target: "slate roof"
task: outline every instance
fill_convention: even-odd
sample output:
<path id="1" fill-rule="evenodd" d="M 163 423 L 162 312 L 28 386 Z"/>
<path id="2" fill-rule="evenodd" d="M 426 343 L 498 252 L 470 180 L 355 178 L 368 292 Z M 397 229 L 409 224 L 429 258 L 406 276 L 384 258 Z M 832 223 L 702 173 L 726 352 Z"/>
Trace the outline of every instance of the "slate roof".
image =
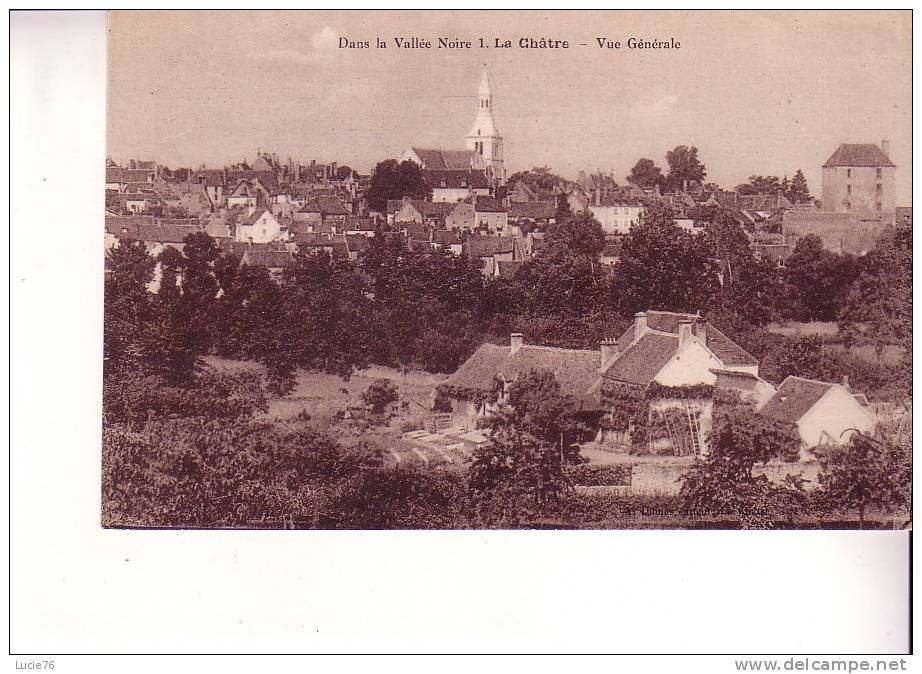
<path id="1" fill-rule="evenodd" d="M 445 382 L 452 385 L 483 390 L 492 390 L 495 377 L 501 375 L 508 381 L 532 370 L 552 372 L 560 385 L 562 393 L 580 398 L 599 378 L 597 371 L 600 355 L 598 351 L 564 349 L 524 344 L 513 354 L 510 347 L 486 343 L 481 345 L 478 350 Z"/>
<path id="2" fill-rule="evenodd" d="M 470 257 L 490 257 L 494 255 L 513 252 L 514 251 L 515 239 L 512 237 L 481 235 L 470 234 L 464 243 L 463 251 Z"/>
<path id="3" fill-rule="evenodd" d="M 551 219 L 556 217 L 557 206 L 555 202 L 551 201 L 526 201 L 512 203 L 510 211 L 510 217 L 514 219 L 526 218 L 529 219 Z"/>
<path id="4" fill-rule="evenodd" d="M 775 394 L 758 413 L 777 420 L 795 423 L 801 419 L 835 384 L 816 381 L 789 375 L 782 383 Z"/>
<path id="5" fill-rule="evenodd" d="M 895 167 L 890 159 L 877 144 L 841 144 L 823 166 L 824 168 L 841 166 L 846 167 Z"/>
<path id="6" fill-rule="evenodd" d="M 427 148 L 412 147 L 413 152 L 418 156 L 423 163 L 423 168 L 429 170 L 469 170 L 471 166 L 471 162 L 472 152 L 468 150 L 446 150 Z"/>
<path id="7" fill-rule="evenodd" d="M 322 212 L 319 202 L 315 199 L 309 198 L 305 203 L 298 211 L 298 213 L 316 213 L 321 214 Z"/>

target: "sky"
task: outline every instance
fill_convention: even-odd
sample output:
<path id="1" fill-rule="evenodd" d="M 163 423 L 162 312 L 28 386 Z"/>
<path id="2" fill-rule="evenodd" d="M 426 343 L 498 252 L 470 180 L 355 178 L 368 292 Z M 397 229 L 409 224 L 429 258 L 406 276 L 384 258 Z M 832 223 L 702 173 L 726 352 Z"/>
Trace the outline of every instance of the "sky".
<path id="1" fill-rule="evenodd" d="M 707 169 L 707 179 L 730 189 L 754 174 L 784 176 L 803 168 L 814 196 L 820 196 L 821 166 L 841 142 L 889 142 L 896 167 L 897 204 L 911 205 L 911 14 L 907 12 L 550 12 L 395 12 L 204 12 L 113 12 L 109 19 L 108 154 L 120 163 L 132 158 L 157 160 L 169 166 L 216 166 L 253 158 L 260 149 L 298 160 L 336 161 L 364 172 L 410 145 L 460 148 L 475 116 L 481 70 L 488 68 L 493 87 L 494 117 L 502 135 L 508 173 L 544 165 L 572 180 L 580 170 L 612 172 L 621 183 L 639 157 L 649 157 L 665 168 L 665 153 L 678 145 L 695 145 Z M 568 40 L 570 49 L 478 48 L 479 41 L 518 40 L 524 37 Z M 672 50 L 629 50 L 625 45 L 629 37 L 651 40 L 675 38 L 682 46 Z M 394 37 L 429 39 L 433 49 L 395 49 Z M 438 36 L 472 41 L 473 49 L 435 49 Z M 339 49 L 339 39 L 371 42 L 370 49 Z M 598 37 L 621 41 L 622 49 L 599 49 Z M 373 48 L 377 36 L 389 43 L 386 49 Z"/>

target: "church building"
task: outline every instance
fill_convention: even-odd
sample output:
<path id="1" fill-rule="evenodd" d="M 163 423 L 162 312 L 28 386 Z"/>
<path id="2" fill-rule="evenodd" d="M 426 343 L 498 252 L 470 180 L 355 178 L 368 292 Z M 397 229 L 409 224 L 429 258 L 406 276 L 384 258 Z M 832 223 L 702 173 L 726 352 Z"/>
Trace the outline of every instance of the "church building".
<path id="1" fill-rule="evenodd" d="M 461 170 L 483 172 L 491 183 L 497 186 L 504 185 L 506 178 L 503 149 L 503 139 L 499 132 L 493 117 L 494 104 L 491 85 L 487 71 L 484 69 L 478 93 L 478 106 L 475 119 L 465 143 L 465 149 L 444 150 L 440 148 L 428 148 L 409 146 L 400 157 L 400 161 L 409 160 L 419 164 L 424 171 L 457 171 Z"/>

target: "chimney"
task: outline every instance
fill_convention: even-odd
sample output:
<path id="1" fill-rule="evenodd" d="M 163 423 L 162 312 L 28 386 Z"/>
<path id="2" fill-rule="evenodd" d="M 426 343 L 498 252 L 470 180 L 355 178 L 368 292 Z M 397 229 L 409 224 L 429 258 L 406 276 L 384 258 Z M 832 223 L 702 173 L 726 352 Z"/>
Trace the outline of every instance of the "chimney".
<path id="1" fill-rule="evenodd" d="M 522 347 L 523 343 L 523 333 L 511 333 L 510 338 L 510 355 L 514 354 Z"/>
<path id="2" fill-rule="evenodd" d="M 635 327 L 634 338 L 635 343 L 648 329 L 647 324 L 647 314 L 644 312 L 639 312 L 635 314 L 634 327 Z"/>
<path id="3" fill-rule="evenodd" d="M 617 342 L 615 339 L 605 339 L 600 344 L 600 370 L 605 370 L 618 355 Z"/>
<path id="4" fill-rule="evenodd" d="M 707 321 L 703 319 L 698 319 L 693 322 L 693 334 L 703 343 L 707 346 Z"/>
<path id="5" fill-rule="evenodd" d="M 679 347 L 683 346 L 691 337 L 693 324 L 691 320 L 682 320 L 679 324 L 678 329 Z"/>
<path id="6" fill-rule="evenodd" d="M 890 156 L 890 142 L 888 138 L 883 138 L 881 142 L 881 148 L 884 154 L 889 158 Z"/>
<path id="7" fill-rule="evenodd" d="M 597 187 L 595 191 L 595 204 L 596 206 L 600 206 L 601 198 L 601 188 Z"/>

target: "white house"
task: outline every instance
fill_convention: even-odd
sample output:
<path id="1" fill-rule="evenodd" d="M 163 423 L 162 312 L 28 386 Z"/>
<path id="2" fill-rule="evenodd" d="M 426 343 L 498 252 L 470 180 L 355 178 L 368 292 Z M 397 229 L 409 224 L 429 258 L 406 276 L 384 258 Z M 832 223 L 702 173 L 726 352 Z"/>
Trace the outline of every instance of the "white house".
<path id="1" fill-rule="evenodd" d="M 285 238 L 279 222 L 269 209 L 252 209 L 249 214 L 236 224 L 235 239 L 241 242 L 265 243 Z"/>
<path id="2" fill-rule="evenodd" d="M 877 425 L 875 415 L 843 385 L 792 376 L 788 376 L 782 383 L 775 394 L 758 412 L 764 416 L 796 425 L 802 442 L 801 459 L 812 458 L 808 450 L 817 446 L 846 444 L 855 432 L 872 433 Z"/>

